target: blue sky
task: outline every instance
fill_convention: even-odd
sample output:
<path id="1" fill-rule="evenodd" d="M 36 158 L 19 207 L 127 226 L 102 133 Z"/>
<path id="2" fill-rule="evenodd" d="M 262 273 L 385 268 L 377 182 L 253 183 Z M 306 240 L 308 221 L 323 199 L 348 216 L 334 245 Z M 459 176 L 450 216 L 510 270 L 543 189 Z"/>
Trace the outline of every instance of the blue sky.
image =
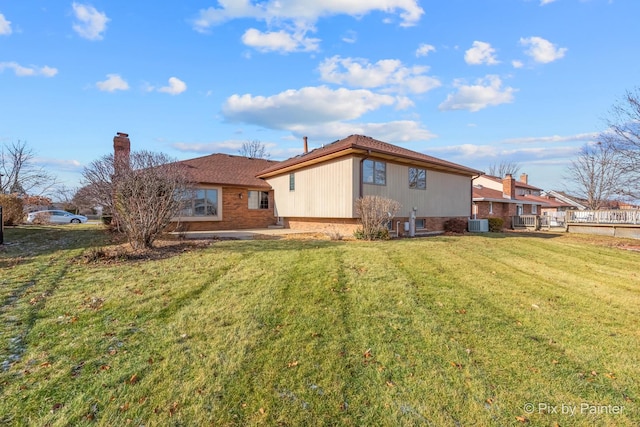
<path id="1" fill-rule="evenodd" d="M 129 132 L 133 148 L 162 152 L 181 160 L 217 152 L 236 154 L 244 141 L 259 140 L 267 146 L 273 160 L 300 154 L 305 134 L 311 149 L 354 134 L 362 134 L 481 170 L 502 160 L 518 162 L 533 184 L 545 189 L 563 189 L 564 168 L 582 145 L 594 141 L 612 105 L 640 83 L 640 32 L 637 28 L 640 4 L 637 0 L 345 0 L 321 2 L 313 0 L 108 1 L 0 0 L 0 142 L 23 140 L 36 152 L 38 161 L 69 187 L 79 186 L 83 167 L 111 150 L 115 132 Z"/>

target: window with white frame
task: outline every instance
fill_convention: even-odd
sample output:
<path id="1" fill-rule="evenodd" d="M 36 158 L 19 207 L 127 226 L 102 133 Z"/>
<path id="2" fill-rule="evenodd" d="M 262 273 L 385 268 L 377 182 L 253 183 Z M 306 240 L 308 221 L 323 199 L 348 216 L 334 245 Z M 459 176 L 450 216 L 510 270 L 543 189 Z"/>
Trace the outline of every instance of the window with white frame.
<path id="1" fill-rule="evenodd" d="M 378 161 L 370 160 L 365 160 L 363 163 L 363 175 L 362 179 L 363 183 L 379 185 L 386 185 L 386 163 Z"/>
<path id="2" fill-rule="evenodd" d="M 295 175 L 294 173 L 290 173 L 289 176 L 289 189 L 290 191 L 294 191 L 295 189 Z"/>
<path id="3" fill-rule="evenodd" d="M 415 228 L 418 229 L 425 229 L 426 227 L 426 223 L 425 219 L 416 219 L 415 222 Z"/>
<path id="4" fill-rule="evenodd" d="M 189 189 L 183 207 L 180 213 L 180 217 L 216 217 L 218 214 L 218 197 L 219 193 L 217 189 Z"/>
<path id="5" fill-rule="evenodd" d="M 248 191 L 248 209 L 269 209 L 269 192 L 265 191 Z"/>
<path id="6" fill-rule="evenodd" d="M 409 170 L 409 188 L 414 189 L 419 189 L 423 190 L 426 189 L 426 170 L 424 169 L 411 167 L 407 170 Z"/>
<path id="7" fill-rule="evenodd" d="M 493 214 L 493 202 L 490 201 L 489 204 L 489 214 Z"/>
<path id="8" fill-rule="evenodd" d="M 531 205 L 531 213 L 533 214 L 537 214 L 537 205 Z"/>

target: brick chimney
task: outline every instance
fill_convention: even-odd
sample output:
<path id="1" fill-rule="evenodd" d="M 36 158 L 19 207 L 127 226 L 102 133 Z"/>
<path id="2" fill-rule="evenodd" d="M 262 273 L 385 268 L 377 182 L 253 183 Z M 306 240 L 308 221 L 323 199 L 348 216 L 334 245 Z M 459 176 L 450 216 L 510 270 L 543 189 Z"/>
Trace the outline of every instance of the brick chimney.
<path id="1" fill-rule="evenodd" d="M 506 196 L 511 199 L 515 199 L 516 194 L 515 181 L 511 174 L 506 174 L 504 178 L 503 179 L 503 195 Z"/>
<path id="2" fill-rule="evenodd" d="M 129 135 L 118 131 L 113 140 L 114 146 L 114 160 L 118 163 L 129 164 L 130 154 L 130 142 Z"/>
<path id="3" fill-rule="evenodd" d="M 528 184 L 528 175 L 526 173 L 522 173 L 520 177 L 520 181 L 526 184 Z"/>
<path id="4" fill-rule="evenodd" d="M 307 136 L 305 136 L 303 137 L 304 147 L 304 154 L 307 154 L 308 152 L 308 140 Z"/>

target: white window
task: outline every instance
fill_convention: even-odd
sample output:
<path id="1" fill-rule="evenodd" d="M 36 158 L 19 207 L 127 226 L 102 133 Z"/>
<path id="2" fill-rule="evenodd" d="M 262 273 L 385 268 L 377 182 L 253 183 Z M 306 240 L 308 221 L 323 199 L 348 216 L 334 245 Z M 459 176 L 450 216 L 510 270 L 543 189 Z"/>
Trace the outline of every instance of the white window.
<path id="1" fill-rule="evenodd" d="M 537 214 L 537 205 L 531 205 L 531 213 L 533 214 Z"/>
<path id="2" fill-rule="evenodd" d="M 493 214 L 493 204 L 490 200 L 489 205 L 489 214 Z"/>
<path id="3" fill-rule="evenodd" d="M 269 192 L 265 191 L 248 191 L 248 209 L 269 209 Z"/>
<path id="4" fill-rule="evenodd" d="M 180 213 L 180 217 L 216 217 L 218 214 L 218 195 L 219 193 L 217 189 L 194 189 L 188 190 L 188 194 L 184 204 L 184 206 Z"/>
<path id="5" fill-rule="evenodd" d="M 416 219 L 415 222 L 415 228 L 418 229 L 425 229 L 426 227 L 426 223 L 425 219 Z"/>

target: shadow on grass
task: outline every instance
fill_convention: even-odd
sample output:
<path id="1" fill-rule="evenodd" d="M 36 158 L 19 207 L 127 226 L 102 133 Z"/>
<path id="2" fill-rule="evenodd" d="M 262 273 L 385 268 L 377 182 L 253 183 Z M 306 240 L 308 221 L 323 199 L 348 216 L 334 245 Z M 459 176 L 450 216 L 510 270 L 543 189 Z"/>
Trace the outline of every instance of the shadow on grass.
<path id="1" fill-rule="evenodd" d="M 525 237 L 527 238 L 550 239 L 562 237 L 564 233 L 560 232 L 547 232 L 541 231 L 537 232 L 533 231 L 505 231 L 497 233 L 496 232 L 480 233 L 467 233 L 466 236 L 481 237 L 498 239 L 507 238 L 521 238 Z"/>
<path id="2" fill-rule="evenodd" d="M 113 236 L 100 226 L 53 225 L 49 226 L 31 225 L 24 225 L 13 227 L 6 227 L 4 234 L 4 244 L 0 246 L 0 268 L 9 268 L 15 265 L 31 262 L 35 257 L 51 255 L 63 250 L 70 250 L 85 249 L 109 243 Z"/>

